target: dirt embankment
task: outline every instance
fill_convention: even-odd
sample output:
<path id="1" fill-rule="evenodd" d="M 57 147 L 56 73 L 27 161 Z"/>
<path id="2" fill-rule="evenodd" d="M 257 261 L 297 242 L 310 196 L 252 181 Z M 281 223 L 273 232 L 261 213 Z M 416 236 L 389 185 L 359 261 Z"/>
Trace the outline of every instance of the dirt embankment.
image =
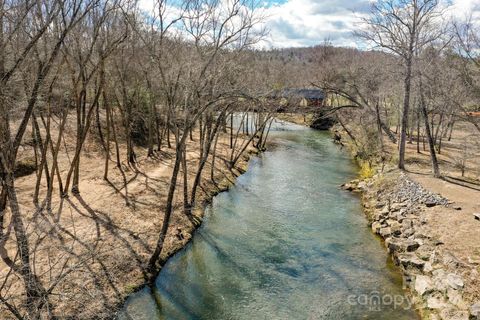
<path id="1" fill-rule="evenodd" d="M 146 267 L 155 245 L 161 228 L 170 178 L 173 168 L 174 150 L 166 147 L 154 158 L 147 158 L 145 149 L 137 148 L 138 162 L 135 168 L 122 163 L 128 182 L 126 188 L 119 170 L 111 163 L 109 173 L 110 184 L 103 179 L 104 165 L 104 155 L 93 140 L 86 147 L 81 159 L 81 169 L 80 194 L 63 199 L 55 197 L 51 211 L 36 215 L 32 200 L 36 177 L 34 173 L 15 180 L 16 186 L 30 241 L 33 247 L 32 263 L 41 281 L 48 287 L 61 275 L 50 296 L 51 302 L 55 309 L 50 312 L 61 319 L 101 319 L 110 318 L 128 295 L 143 285 L 148 278 Z M 210 176 L 212 171 L 210 158 L 203 172 L 203 179 L 198 191 L 197 203 L 207 203 L 216 194 L 229 188 L 234 182 L 236 177 L 246 170 L 249 159 L 257 150 L 250 146 L 232 171 L 228 167 L 230 152 L 228 134 L 222 133 L 218 141 L 213 180 Z M 195 219 L 191 219 L 183 213 L 183 173 L 181 173 L 174 201 L 174 212 L 161 257 L 163 261 L 186 245 L 203 216 L 203 210 L 198 209 L 193 212 Z M 22 300 L 21 295 L 23 283 L 9 272 L 9 268 L 1 264 L 0 275 L 4 298 L 18 305 Z M 193 182 L 200 155 L 198 145 L 198 133 L 188 142 L 187 151 L 188 183 L 189 189 Z M 66 175 L 69 163 L 68 154 L 75 150 L 68 149 L 65 156 L 59 159 L 61 174 Z M 0 319 L 10 319 L 10 312 L 0 309 Z M 15 244 L 9 241 L 7 248 L 10 254 L 15 256 Z M 75 138 L 66 136 L 66 148 L 69 140 Z M 126 150 L 122 144 L 121 153 Z M 53 194 L 59 194 L 56 188 Z"/>
<path id="2" fill-rule="evenodd" d="M 410 175 L 395 169 L 390 170 L 363 181 L 355 180 L 342 186 L 347 190 L 362 192 L 363 204 L 373 232 L 383 238 L 385 245 L 404 276 L 404 284 L 409 288 L 415 304 L 423 318 L 428 319 L 461 320 L 480 319 L 480 221 L 475 219 L 474 213 L 480 211 L 480 192 L 475 190 L 461 190 L 462 186 L 457 186 L 435 179 L 434 186 L 429 178 Z"/>

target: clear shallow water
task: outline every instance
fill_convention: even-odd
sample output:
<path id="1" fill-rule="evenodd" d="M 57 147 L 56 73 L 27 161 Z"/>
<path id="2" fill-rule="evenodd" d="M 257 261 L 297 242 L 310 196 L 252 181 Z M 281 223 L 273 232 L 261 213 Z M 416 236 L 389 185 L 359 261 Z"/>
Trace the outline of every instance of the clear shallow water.
<path id="1" fill-rule="evenodd" d="M 235 187 L 217 196 L 206 212 L 206 218 L 189 245 L 167 262 L 157 279 L 154 291 L 146 288 L 130 297 L 118 318 L 123 319 L 373 319 L 417 319 L 415 312 L 405 309 L 408 305 L 402 292 L 400 275 L 391 265 L 382 244 L 369 230 L 358 198 L 338 188 L 340 184 L 355 176 L 355 168 L 347 154 L 334 145 L 327 134 L 297 126 L 276 124 L 271 135 L 273 144 L 268 151 L 251 161 L 248 171 L 238 179 Z M 383 301 L 371 299 L 379 294 Z"/>

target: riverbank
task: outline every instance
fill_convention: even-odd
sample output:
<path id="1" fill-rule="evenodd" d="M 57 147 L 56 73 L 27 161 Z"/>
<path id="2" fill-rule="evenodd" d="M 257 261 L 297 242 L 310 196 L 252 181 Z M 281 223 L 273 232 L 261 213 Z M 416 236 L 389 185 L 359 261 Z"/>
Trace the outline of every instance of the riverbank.
<path id="1" fill-rule="evenodd" d="M 361 192 L 365 209 L 373 231 L 383 239 L 386 247 L 403 273 L 405 286 L 411 296 L 416 307 L 424 319 L 464 320 L 480 318 L 480 224 L 475 215 L 480 212 L 480 190 L 475 175 L 475 167 L 479 163 L 474 161 L 468 162 L 465 177 L 455 164 L 458 157 L 465 132 L 469 130 L 466 124 L 458 124 L 459 130 L 453 132 L 453 138 L 443 149 L 439 158 L 444 179 L 436 179 L 431 175 L 429 153 L 416 151 L 415 144 L 408 144 L 406 153 L 407 171 L 401 171 L 389 163 L 388 159 L 394 159 L 397 151 L 396 144 L 384 138 L 384 149 L 386 162 L 369 165 L 361 163 L 363 181 L 357 180 L 343 187 Z M 352 155 L 356 152 L 346 134 L 342 134 L 342 140 L 352 151 Z"/>
<path id="2" fill-rule="evenodd" d="M 348 190 L 362 193 L 362 201 L 373 232 L 379 235 L 404 276 L 404 284 L 412 296 L 415 305 L 424 319 L 478 319 L 480 315 L 480 298 L 479 265 L 480 221 L 476 221 L 472 213 L 463 209 L 458 203 L 426 189 L 407 174 L 396 169 L 388 169 L 383 172 L 363 181 L 355 180 L 342 186 Z M 459 221 L 451 224 L 452 220 L 465 220 L 469 225 L 470 232 L 462 234 L 472 243 L 461 243 L 458 239 L 451 241 L 449 234 L 442 234 L 438 232 L 442 222 L 438 219 L 445 219 L 450 226 L 452 234 L 464 232 Z M 463 251 L 471 253 L 468 255 L 458 255 L 466 245 Z"/>
<path id="3" fill-rule="evenodd" d="M 20 204 L 29 222 L 27 232 L 34 235 L 37 230 L 50 230 L 49 236 L 38 240 L 37 245 L 39 249 L 35 255 L 36 269 L 48 280 L 49 272 L 66 274 L 53 290 L 50 301 L 55 308 L 52 313 L 62 318 L 77 319 L 110 319 L 128 296 L 143 286 L 148 279 L 147 265 L 161 228 L 169 183 L 174 161 L 174 149 L 164 148 L 159 156 L 154 158 L 146 157 L 147 149 L 137 148 L 138 162 L 135 167 L 123 166 L 128 183 L 125 190 L 122 176 L 116 168 L 110 169 L 109 180 L 117 190 L 102 179 L 104 156 L 92 140 L 87 146 L 81 161 L 80 195 L 63 199 L 55 198 L 52 204 L 51 214 L 36 215 L 31 200 L 35 185 L 35 174 L 16 179 Z M 229 151 L 229 135 L 221 133 L 218 141 L 215 165 L 212 180 L 210 160 L 205 167 L 197 198 L 198 204 L 193 212 L 194 220 L 183 214 L 183 178 L 178 184 L 170 226 L 160 260 L 165 263 L 167 259 L 180 250 L 189 242 L 195 229 L 200 225 L 204 214 L 204 206 L 218 193 L 227 190 L 246 169 L 250 159 L 257 151 L 252 147 L 248 147 L 233 170 L 228 167 Z M 187 163 L 189 168 L 197 168 L 200 155 L 196 146 L 199 134 L 194 134 L 192 139 L 187 142 Z M 6 282 L 12 297 L 21 289 L 21 282 Z M 190 187 L 195 177 L 194 169 L 187 172 L 187 182 Z M 0 310 L 0 318 L 8 319 L 8 312 Z M 7 243 L 7 250 L 15 251 L 14 243 Z M 8 270 L 0 270 L 0 279 L 4 278 Z M 69 161 L 66 157 L 59 159 L 60 163 Z M 66 264 L 58 263 L 67 257 Z M 121 145 L 121 152 L 125 151 L 125 146 Z"/>
<path id="4" fill-rule="evenodd" d="M 363 206 L 373 232 L 382 238 L 384 244 L 404 276 L 404 286 L 423 319 L 461 320 L 480 319 L 480 223 L 473 214 L 480 213 L 480 191 L 465 184 L 457 184 L 444 180 L 436 179 L 428 175 L 428 160 L 422 168 L 417 160 L 415 169 L 418 173 L 401 171 L 386 164 L 383 172 L 370 176 L 375 170 L 382 171 L 380 166 L 374 168 L 361 180 L 355 180 L 344 185 L 343 189 L 361 193 Z M 310 125 L 302 115 L 284 115 L 282 119 L 304 125 Z M 341 139 L 349 148 L 348 139 L 345 133 Z M 423 155 L 409 153 L 409 157 L 416 158 Z M 388 145 L 392 149 L 394 153 L 395 147 Z M 449 175 L 453 170 L 449 167 Z"/>

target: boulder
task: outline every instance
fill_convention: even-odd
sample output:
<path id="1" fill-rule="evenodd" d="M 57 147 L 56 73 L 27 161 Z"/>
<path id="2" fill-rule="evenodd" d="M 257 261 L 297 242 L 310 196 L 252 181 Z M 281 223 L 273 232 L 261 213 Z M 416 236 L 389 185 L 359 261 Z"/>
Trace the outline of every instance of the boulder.
<path id="1" fill-rule="evenodd" d="M 385 207 L 385 203 L 383 202 L 377 202 L 375 206 L 376 209 L 380 209 L 384 207 Z"/>
<path id="2" fill-rule="evenodd" d="M 341 188 L 348 191 L 352 191 L 354 190 L 354 186 L 350 183 L 345 183 L 341 185 Z"/>
<path id="3" fill-rule="evenodd" d="M 464 284 L 462 277 L 458 275 L 451 273 L 447 275 L 446 280 L 447 283 L 450 288 L 457 290 L 463 288 Z"/>
<path id="4" fill-rule="evenodd" d="M 391 228 L 389 227 L 384 227 L 379 230 L 379 234 L 384 238 L 386 238 L 386 237 L 391 235 L 392 233 Z"/>
<path id="5" fill-rule="evenodd" d="M 405 228 L 407 229 L 402 229 L 402 233 L 403 237 L 407 237 L 407 238 L 415 234 L 415 230 L 412 228 Z"/>
<path id="6" fill-rule="evenodd" d="M 394 221 L 390 226 L 392 234 L 399 236 L 401 233 L 402 226 L 398 221 Z"/>
<path id="7" fill-rule="evenodd" d="M 388 216 L 390 212 L 388 208 L 389 207 L 384 207 L 379 213 L 380 215 L 384 217 Z"/>
<path id="8" fill-rule="evenodd" d="M 400 203 L 393 203 L 391 206 L 390 211 L 395 212 L 395 211 L 399 211 L 402 208 L 406 207 L 406 203 L 404 202 Z"/>
<path id="9" fill-rule="evenodd" d="M 427 308 L 432 309 L 444 309 L 448 308 L 448 303 L 443 299 L 441 295 L 432 295 L 427 298 Z"/>
<path id="10" fill-rule="evenodd" d="M 442 258 L 444 264 L 448 266 L 452 269 L 455 269 L 462 265 L 462 262 L 457 258 L 451 254 L 447 252 L 446 254 L 445 252 Z"/>
<path id="11" fill-rule="evenodd" d="M 424 266 L 424 267 L 423 271 L 427 273 L 429 273 L 433 271 L 433 267 L 431 263 L 430 262 L 426 262 Z"/>
<path id="12" fill-rule="evenodd" d="M 406 268 L 411 267 L 416 268 L 422 270 L 426 262 L 420 259 L 419 259 L 415 253 L 407 252 L 409 253 L 401 253 L 396 256 L 396 262 Z"/>
<path id="13" fill-rule="evenodd" d="M 426 261 L 430 260 L 431 257 L 434 250 L 433 251 L 433 247 L 426 245 L 421 245 L 423 246 L 419 246 L 416 251 L 419 258 Z M 418 244 L 418 241 L 417 242 Z"/>
<path id="14" fill-rule="evenodd" d="M 470 311 L 470 315 L 471 315 L 473 319 L 479 320 L 480 318 L 480 301 L 472 305 L 471 304 Z"/>
<path id="15" fill-rule="evenodd" d="M 393 238 L 388 238 L 385 242 L 388 248 L 391 252 L 412 252 L 416 250 L 419 246 L 419 245 L 415 240 L 409 239 L 405 239 L 397 238 L 391 237 Z"/>
<path id="16" fill-rule="evenodd" d="M 440 292 L 446 292 L 449 286 L 446 279 L 446 274 L 445 270 L 441 269 L 437 269 L 432 272 L 435 289 L 436 290 Z"/>
<path id="17" fill-rule="evenodd" d="M 417 293 L 421 296 L 422 296 L 426 293 L 431 291 L 434 289 L 432 280 L 430 277 L 422 275 L 418 275 L 415 279 L 415 284 L 414 288 Z"/>
<path id="18" fill-rule="evenodd" d="M 374 221 L 371 226 L 371 228 L 373 232 L 378 234 L 380 230 L 382 227 L 381 223 L 377 221 Z"/>
<path id="19" fill-rule="evenodd" d="M 474 213 L 473 215 L 475 219 L 480 221 L 480 213 Z"/>
<path id="20" fill-rule="evenodd" d="M 362 181 L 358 183 L 357 188 L 358 189 L 362 190 L 363 191 L 367 189 L 367 185 L 365 181 Z"/>
<path id="21" fill-rule="evenodd" d="M 468 311 L 455 309 L 456 308 L 446 308 L 440 311 L 440 318 L 443 320 L 468 320 L 469 316 Z"/>
<path id="22" fill-rule="evenodd" d="M 464 300 L 460 291 L 450 288 L 447 290 L 447 294 L 448 300 L 450 303 L 463 310 L 467 310 L 469 308 L 468 307 Z"/>
<path id="23" fill-rule="evenodd" d="M 412 219 L 407 218 L 403 218 L 405 219 L 402 219 L 401 224 L 402 222 L 402 227 L 406 229 L 409 228 L 413 227 L 413 223 Z"/>

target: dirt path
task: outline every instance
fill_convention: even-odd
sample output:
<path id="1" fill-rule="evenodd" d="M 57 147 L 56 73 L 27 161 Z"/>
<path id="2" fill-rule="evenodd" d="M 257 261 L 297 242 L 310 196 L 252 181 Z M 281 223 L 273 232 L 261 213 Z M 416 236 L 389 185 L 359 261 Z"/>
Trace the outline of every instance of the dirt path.
<path id="1" fill-rule="evenodd" d="M 413 180 L 418 182 L 428 190 L 440 194 L 452 202 L 451 207 L 445 207 L 439 206 L 426 209 L 426 215 L 428 222 L 425 226 L 430 234 L 444 243 L 439 247 L 443 255 L 452 256 L 459 261 L 451 264 L 450 267 L 465 274 L 466 283 L 465 290 L 466 298 L 471 300 L 480 299 L 480 221 L 474 219 L 473 213 L 480 213 L 480 191 L 448 182 L 424 175 L 411 173 L 409 175 Z"/>

